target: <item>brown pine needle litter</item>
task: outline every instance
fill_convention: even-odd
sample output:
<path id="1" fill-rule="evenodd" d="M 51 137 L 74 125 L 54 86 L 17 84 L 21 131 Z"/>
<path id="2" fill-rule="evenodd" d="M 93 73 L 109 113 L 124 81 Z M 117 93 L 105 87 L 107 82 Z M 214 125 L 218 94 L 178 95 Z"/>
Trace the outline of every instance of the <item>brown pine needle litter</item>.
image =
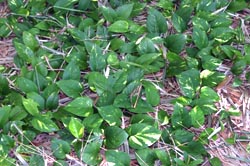
<path id="1" fill-rule="evenodd" d="M 250 166 L 250 93 L 250 86 L 245 77 L 246 73 L 250 72 L 250 67 L 247 67 L 243 73 L 241 78 L 243 83 L 241 86 L 235 87 L 233 85 L 233 81 L 234 79 L 230 72 L 230 63 L 225 62 L 217 70 L 227 75 L 227 80 L 216 87 L 220 100 L 217 104 L 218 113 L 213 116 L 209 127 L 214 128 L 215 132 L 211 136 L 210 142 L 207 148 L 208 152 L 213 156 L 219 158 L 225 166 Z M 170 103 L 170 99 L 173 99 L 181 95 L 181 91 L 175 78 L 169 78 L 165 80 L 165 89 L 160 89 L 161 93 L 161 104 L 158 109 L 163 108 L 164 110 L 168 110 L 170 114 L 173 110 L 173 107 Z M 0 65 L 9 66 L 13 66 L 13 58 L 16 53 L 12 43 L 13 35 L 11 35 L 7 38 L 0 38 Z M 244 24 L 243 20 L 246 15 L 250 15 L 250 9 L 246 9 L 236 14 L 232 15 L 235 19 L 240 21 L 245 37 L 246 43 L 250 43 L 250 23 Z M 240 114 L 240 116 L 231 116 L 227 119 L 223 121 L 223 129 L 217 120 L 221 117 L 218 117 L 221 111 L 236 111 L 231 114 Z M 0 4 L 0 18 L 6 17 L 8 12 L 9 12 L 6 1 L 1 3 Z M 45 157 L 47 162 L 52 163 L 47 160 L 53 160 L 53 157 L 49 157 L 52 152 L 47 149 L 47 154 L 43 154 L 45 151 L 38 152 Z M 154 80 L 156 78 L 163 77 L 163 72 L 148 76 L 148 79 Z M 15 157 L 24 165 L 28 165 L 22 157 L 18 153 L 14 153 Z M 75 165 L 80 164 L 78 160 L 69 155 L 67 157 L 70 162 L 74 161 Z M 145 22 L 145 16 L 141 16 L 142 18 L 137 17 L 138 21 Z M 213 135 L 217 135 L 217 139 L 212 139 Z M 125 147 L 125 151 L 129 151 L 129 146 Z M 204 166 L 209 164 L 205 162 Z M 134 154 L 130 155 L 134 158 Z M 196 133 L 196 130 L 192 131 Z M 46 146 L 49 144 L 43 144 Z"/>

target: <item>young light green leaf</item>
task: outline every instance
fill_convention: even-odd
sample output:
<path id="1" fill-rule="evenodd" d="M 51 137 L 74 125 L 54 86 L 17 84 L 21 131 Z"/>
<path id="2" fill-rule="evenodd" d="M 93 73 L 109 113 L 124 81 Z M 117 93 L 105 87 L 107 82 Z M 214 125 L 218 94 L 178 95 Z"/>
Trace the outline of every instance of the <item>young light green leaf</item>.
<path id="1" fill-rule="evenodd" d="M 61 90 L 68 96 L 72 98 L 75 98 L 80 96 L 80 94 L 83 90 L 83 88 L 81 84 L 79 84 L 81 83 L 75 80 L 61 80 L 56 83 Z"/>
<path id="2" fill-rule="evenodd" d="M 208 46 L 208 38 L 206 32 L 197 27 L 194 27 L 193 29 L 193 33 L 192 37 L 194 42 L 196 46 L 200 49 L 204 48 Z"/>
<path id="3" fill-rule="evenodd" d="M 39 111 L 38 108 L 39 104 L 32 99 L 29 98 L 27 99 L 23 97 L 22 99 L 22 103 L 24 107 L 28 113 L 34 116 L 38 116 L 39 115 Z"/>
<path id="4" fill-rule="evenodd" d="M 205 120 L 204 114 L 202 110 L 199 106 L 197 106 L 193 108 L 189 113 L 190 116 L 192 120 L 192 124 L 195 128 L 199 128 L 200 127 L 204 124 Z"/>
<path id="5" fill-rule="evenodd" d="M 110 126 L 106 128 L 104 132 L 105 138 L 105 143 L 108 149 L 109 148 L 113 149 L 117 148 L 124 143 L 125 140 L 127 139 L 128 135 L 124 130 L 116 126 Z"/>
<path id="6" fill-rule="evenodd" d="M 157 33 L 155 34 L 161 33 L 165 33 L 167 30 L 167 23 L 165 18 L 162 14 L 162 13 L 157 10 L 153 8 L 151 8 L 148 13 L 147 21 L 146 25 L 149 33 Z"/>
<path id="7" fill-rule="evenodd" d="M 68 127 L 71 134 L 78 139 L 81 139 L 83 137 L 84 133 L 84 127 L 82 123 L 79 119 L 75 118 L 72 117 L 69 123 L 69 126 Z"/>
<path id="8" fill-rule="evenodd" d="M 85 145 L 85 147 L 82 153 L 81 154 L 82 161 L 89 165 L 98 165 L 101 161 L 102 159 L 99 152 L 101 147 L 101 143 L 97 142 L 90 142 L 92 143 L 87 143 L 87 145 Z"/>
<path id="9" fill-rule="evenodd" d="M 63 75 L 63 80 L 73 80 L 80 81 L 80 70 L 78 65 L 76 64 L 74 60 L 70 61 L 69 63 L 64 70 Z"/>
<path id="10" fill-rule="evenodd" d="M 129 28 L 129 23 L 126 21 L 121 20 L 117 21 L 112 24 L 108 27 L 108 30 L 111 32 L 119 33 L 123 33 L 128 32 Z"/>
<path id="11" fill-rule="evenodd" d="M 130 166 L 130 156 L 128 155 L 129 154 L 124 152 L 112 150 L 108 150 L 106 151 L 105 152 L 105 157 L 107 161 L 107 164 L 113 165 L 113 164 L 121 166 Z"/>
<path id="12" fill-rule="evenodd" d="M 179 54 L 182 50 L 184 47 L 186 43 L 186 36 L 182 34 L 173 34 L 175 35 L 170 35 L 166 37 L 165 42 L 167 48 L 171 51 L 177 54 Z"/>
<path id="13" fill-rule="evenodd" d="M 190 70 L 185 71 L 181 73 L 181 74 L 177 76 L 180 87 L 185 96 L 190 97 L 188 98 L 193 98 L 196 94 L 197 91 L 200 86 L 200 74 L 198 70 L 194 69 L 190 69 Z"/>
<path id="14" fill-rule="evenodd" d="M 53 156 L 54 156 L 58 159 L 63 159 L 66 157 L 66 153 L 67 155 L 70 151 L 70 147 L 69 143 L 63 140 L 59 139 L 53 139 L 51 142 L 51 147 L 53 152 Z"/>
<path id="15" fill-rule="evenodd" d="M 87 97 L 78 97 L 72 101 L 65 106 L 64 109 L 69 112 L 75 115 L 83 117 L 87 117 L 93 113 L 93 107 L 92 109 L 93 103 L 93 102 L 91 98 Z"/>
<path id="16" fill-rule="evenodd" d="M 145 87 L 146 98 L 147 102 L 153 106 L 157 106 L 160 102 L 160 96 L 159 91 L 156 87 L 155 85 L 148 81 L 144 81 L 142 82 L 144 89 Z"/>
<path id="17" fill-rule="evenodd" d="M 42 116 L 36 116 L 38 117 L 34 117 L 31 122 L 32 126 L 36 129 L 41 132 L 54 132 L 59 130 L 58 126 L 50 119 L 48 117 Z"/>
<path id="18" fill-rule="evenodd" d="M 110 106 L 106 106 L 100 107 L 97 108 L 99 113 L 106 122 L 111 126 L 120 126 L 121 124 L 122 111 L 118 108 L 115 107 L 111 105 Z"/>
<path id="19" fill-rule="evenodd" d="M 34 51 L 39 47 L 39 43 L 33 34 L 29 33 L 31 32 L 24 31 L 23 34 L 23 41 L 25 45 L 29 47 L 32 51 Z"/>
<path id="20" fill-rule="evenodd" d="M 26 93 L 33 92 L 38 92 L 38 88 L 36 84 L 32 81 L 26 78 L 22 77 L 18 77 L 16 81 L 16 84 L 18 88 L 22 91 Z"/>
<path id="21" fill-rule="evenodd" d="M 133 148 L 138 149 L 142 149 L 152 145 L 159 139 L 161 135 L 161 131 L 155 128 L 150 125 L 145 124 L 141 123 L 142 124 L 133 124 L 129 126 L 126 130 L 129 135 L 129 145 Z"/>

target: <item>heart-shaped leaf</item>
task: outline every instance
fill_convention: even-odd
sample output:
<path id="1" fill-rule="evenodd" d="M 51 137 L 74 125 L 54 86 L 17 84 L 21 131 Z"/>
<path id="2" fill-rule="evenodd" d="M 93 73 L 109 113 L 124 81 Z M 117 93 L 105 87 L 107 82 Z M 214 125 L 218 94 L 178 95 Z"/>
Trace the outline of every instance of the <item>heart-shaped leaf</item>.
<path id="1" fill-rule="evenodd" d="M 126 166 L 130 166 L 130 155 L 129 157 L 128 153 L 112 150 L 108 150 L 105 152 L 105 156 L 107 161 L 108 166 L 109 164 L 111 165 L 115 163 L 115 165 Z"/>
<path id="2" fill-rule="evenodd" d="M 108 30 L 111 32 L 119 33 L 123 33 L 128 32 L 129 28 L 129 23 L 126 21 L 121 20 L 117 21 L 112 24 L 108 27 Z"/>
<path id="3" fill-rule="evenodd" d="M 107 147 L 113 149 L 117 148 L 122 144 L 123 144 L 126 139 L 127 139 L 128 135 L 124 130 L 116 126 L 111 126 L 106 128 L 104 133 L 105 135 L 105 139 L 106 137 L 105 143 Z"/>
<path id="4" fill-rule="evenodd" d="M 38 116 L 40 117 L 36 117 L 32 119 L 31 123 L 34 128 L 41 132 L 54 132 L 59 130 L 59 129 L 56 124 L 52 120 L 45 116 Z"/>
<path id="5" fill-rule="evenodd" d="M 129 126 L 126 130 L 128 132 L 129 136 L 129 145 L 133 148 L 138 149 L 142 149 L 152 145 L 159 139 L 161 135 L 161 131 L 155 128 L 150 125 L 145 124 L 141 123 L 142 124 L 133 124 Z"/>
<path id="6" fill-rule="evenodd" d="M 58 87 L 68 96 L 74 98 L 79 97 L 81 92 L 83 91 L 83 88 L 81 84 L 79 84 L 81 83 L 75 80 L 61 80 L 57 82 Z"/>
<path id="7" fill-rule="evenodd" d="M 79 116 L 86 117 L 92 114 L 93 112 L 93 107 L 92 109 L 93 103 L 93 102 L 90 98 L 86 97 L 79 97 L 75 99 L 69 103 L 64 107 L 65 110 L 75 115 Z"/>
<path id="8" fill-rule="evenodd" d="M 78 139 L 82 138 L 84 134 L 84 127 L 82 123 L 79 119 L 75 118 L 72 117 L 70 120 L 68 128 L 72 135 Z"/>

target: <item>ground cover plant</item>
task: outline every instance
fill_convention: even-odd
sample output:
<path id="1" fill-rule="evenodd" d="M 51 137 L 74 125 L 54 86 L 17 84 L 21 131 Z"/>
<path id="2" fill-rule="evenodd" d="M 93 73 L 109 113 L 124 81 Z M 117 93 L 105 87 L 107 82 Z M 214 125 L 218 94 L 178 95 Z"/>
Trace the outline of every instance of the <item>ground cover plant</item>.
<path id="1" fill-rule="evenodd" d="M 28 1 L 16 0 L 7 1 L 10 12 L 6 18 L 0 18 L 0 37 L 7 37 L 11 34 L 15 35 L 13 42 L 16 52 L 14 59 L 15 68 L 0 67 L 0 165 L 144 165 L 186 165 L 221 165 L 219 158 L 209 154 L 208 143 L 217 139 L 217 134 L 225 129 L 225 124 L 231 124 L 231 116 L 241 116 L 241 112 L 236 107 L 222 108 L 218 109 L 219 95 L 225 85 L 234 78 L 233 86 L 237 87 L 249 80 L 249 72 L 245 72 L 250 62 L 250 44 L 243 27 L 249 18 L 235 18 L 235 13 L 249 7 L 249 2 L 242 0 L 237 1 L 219 0 L 185 0 L 181 1 L 167 0 L 152 1 L 120 0 L 101 1 L 89 0 L 32 0 Z M 226 141 L 232 144 L 236 142 L 237 135 L 231 135 Z M 175 89 L 167 82 L 171 79 L 177 83 L 180 89 Z M 231 68 L 223 71 L 222 66 L 227 62 Z M 243 137 L 249 141 L 249 132 Z M 245 162 L 250 162 L 248 157 Z"/>

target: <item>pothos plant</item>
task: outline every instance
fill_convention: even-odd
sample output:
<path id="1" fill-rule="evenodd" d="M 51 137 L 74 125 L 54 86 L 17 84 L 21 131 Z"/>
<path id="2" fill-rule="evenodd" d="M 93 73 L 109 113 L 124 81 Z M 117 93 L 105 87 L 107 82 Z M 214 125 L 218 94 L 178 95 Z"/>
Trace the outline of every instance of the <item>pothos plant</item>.
<path id="1" fill-rule="evenodd" d="M 0 18 L 1 37 L 6 37 L 11 33 L 16 34 L 13 43 L 17 53 L 14 62 L 18 69 L 1 68 L 0 81 L 0 143 L 0 165 L 14 165 L 21 162 L 19 158 L 11 158 L 9 154 L 12 150 L 31 165 L 44 165 L 45 161 L 42 155 L 35 153 L 31 142 L 38 133 L 57 133 L 60 138 L 52 138 L 51 143 L 52 155 L 56 160 L 55 165 L 66 165 L 66 157 L 73 148 L 81 164 L 98 165 L 104 161 L 111 165 L 129 165 L 132 160 L 141 165 L 200 165 L 207 157 L 212 165 L 220 165 L 220 160 L 210 157 L 205 148 L 207 143 L 217 135 L 211 136 L 214 129 L 207 126 L 206 118 L 218 111 L 213 104 L 220 99 L 213 88 L 224 79 L 225 75 L 216 70 L 225 58 L 233 61 L 232 74 L 239 75 L 250 62 L 249 45 L 245 45 L 243 53 L 233 46 L 244 43 L 244 35 L 239 25 L 232 29 L 232 19 L 230 13 L 243 9 L 247 5 L 246 1 L 237 2 L 224 0 L 218 1 L 209 0 L 201 1 L 188 0 L 180 1 L 168 1 L 162 0 L 154 2 L 147 1 L 121 0 L 102 1 L 86 0 L 48 0 L 33 1 L 11 0 L 7 2 L 11 11 L 7 18 Z M 183 95 L 171 101 L 174 111 L 160 109 L 161 99 L 160 91 L 164 89 L 164 81 L 169 77 L 176 77 Z M 148 79 L 147 75 L 153 75 L 158 72 L 163 72 L 163 79 L 158 78 Z M 203 130 L 200 134 L 194 133 L 189 128 L 199 128 Z"/>

